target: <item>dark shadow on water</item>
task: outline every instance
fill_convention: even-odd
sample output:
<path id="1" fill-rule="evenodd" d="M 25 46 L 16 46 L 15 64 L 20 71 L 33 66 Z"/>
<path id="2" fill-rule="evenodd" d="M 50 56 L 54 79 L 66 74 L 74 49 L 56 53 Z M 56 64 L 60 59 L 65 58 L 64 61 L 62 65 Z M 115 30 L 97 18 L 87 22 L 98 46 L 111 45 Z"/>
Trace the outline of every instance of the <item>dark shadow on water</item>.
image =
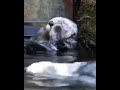
<path id="1" fill-rule="evenodd" d="M 36 54 L 32 54 L 30 55 L 24 54 L 24 63 L 25 67 L 33 63 L 41 61 L 48 61 L 62 63 L 71 63 L 75 62 L 88 61 L 95 61 L 96 59 L 96 53 L 93 51 L 88 51 L 84 49 L 82 49 L 78 51 L 75 50 L 63 52 L 48 51 L 37 51 Z"/>

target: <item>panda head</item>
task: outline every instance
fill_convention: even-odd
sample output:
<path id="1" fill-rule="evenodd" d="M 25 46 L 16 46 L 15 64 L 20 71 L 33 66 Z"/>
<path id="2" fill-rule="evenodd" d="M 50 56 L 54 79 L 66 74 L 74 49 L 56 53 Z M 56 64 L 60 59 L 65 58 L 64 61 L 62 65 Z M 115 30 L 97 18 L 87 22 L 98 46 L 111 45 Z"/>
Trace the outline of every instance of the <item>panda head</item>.
<path id="1" fill-rule="evenodd" d="M 69 38 L 74 38 L 71 36 L 75 36 L 76 37 L 77 32 L 77 28 L 75 23 L 70 20 L 66 18 L 60 17 L 56 17 L 52 19 L 51 19 L 46 26 L 46 30 L 49 31 L 49 35 L 50 39 L 52 42 L 56 42 L 62 40 L 67 40 Z"/>

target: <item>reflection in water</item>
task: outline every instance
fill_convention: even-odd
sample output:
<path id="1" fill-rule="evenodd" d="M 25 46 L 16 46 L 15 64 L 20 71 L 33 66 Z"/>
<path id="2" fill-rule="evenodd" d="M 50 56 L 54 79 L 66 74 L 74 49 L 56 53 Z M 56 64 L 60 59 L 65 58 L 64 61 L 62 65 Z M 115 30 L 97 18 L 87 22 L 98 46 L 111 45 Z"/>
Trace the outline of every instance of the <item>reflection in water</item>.
<path id="1" fill-rule="evenodd" d="M 72 89 L 77 90 L 96 90 L 96 89 L 85 87 L 87 88 L 81 87 L 79 86 L 81 85 L 74 84 L 74 80 L 72 80 L 72 78 L 68 80 L 68 78 L 66 81 L 61 79 L 52 79 L 48 77 L 40 76 L 42 77 L 35 76 L 28 74 L 24 73 L 24 90 L 39 90 L 37 89 L 42 90 L 74 90 Z M 40 51 L 35 55 L 24 55 L 24 68 L 27 67 L 33 63 L 43 61 L 49 61 L 53 62 L 66 63 L 72 63 L 76 61 L 89 60 L 95 60 L 94 55 L 95 54 L 92 54 L 93 56 L 91 57 L 91 53 L 89 58 L 89 54 L 81 51 L 81 53 L 79 53 L 76 51 L 61 52 L 52 52 L 44 51 L 40 52 Z M 69 84 L 71 84 L 66 82 L 72 82 L 72 84 L 70 87 Z M 80 56 L 80 55 L 85 55 L 81 57 Z"/>
<path id="2" fill-rule="evenodd" d="M 69 52 L 71 51 L 67 52 L 61 52 L 63 53 L 59 52 L 58 53 L 53 51 L 52 52 L 50 51 L 42 51 L 40 52 L 41 51 L 37 52 L 39 54 L 33 55 L 24 55 L 24 65 L 25 67 L 35 62 L 44 61 L 58 62 L 61 63 L 70 62 L 74 62 L 77 58 L 77 53 L 78 52 L 74 51 Z"/>

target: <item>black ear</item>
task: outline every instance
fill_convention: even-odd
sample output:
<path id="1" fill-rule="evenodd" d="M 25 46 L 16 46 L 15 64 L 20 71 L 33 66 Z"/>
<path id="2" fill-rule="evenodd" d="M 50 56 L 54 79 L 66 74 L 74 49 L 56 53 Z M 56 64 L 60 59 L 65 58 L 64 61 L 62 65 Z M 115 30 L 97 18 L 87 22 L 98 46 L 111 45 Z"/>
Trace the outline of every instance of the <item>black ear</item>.
<path id="1" fill-rule="evenodd" d="M 48 23 L 50 26 L 51 27 L 55 24 L 53 23 L 55 22 L 51 21 Z"/>

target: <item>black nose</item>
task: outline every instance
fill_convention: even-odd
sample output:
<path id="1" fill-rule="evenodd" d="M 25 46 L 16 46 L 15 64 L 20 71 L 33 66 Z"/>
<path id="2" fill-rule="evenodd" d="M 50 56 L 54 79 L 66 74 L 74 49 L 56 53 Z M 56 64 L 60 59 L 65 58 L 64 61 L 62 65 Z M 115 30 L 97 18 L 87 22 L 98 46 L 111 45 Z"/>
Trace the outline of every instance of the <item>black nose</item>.
<path id="1" fill-rule="evenodd" d="M 56 33 L 60 33 L 62 30 L 63 29 L 59 26 L 55 26 L 54 28 Z"/>
<path id="2" fill-rule="evenodd" d="M 50 26 L 51 27 L 55 24 L 53 23 L 55 22 L 51 21 L 48 23 Z"/>

